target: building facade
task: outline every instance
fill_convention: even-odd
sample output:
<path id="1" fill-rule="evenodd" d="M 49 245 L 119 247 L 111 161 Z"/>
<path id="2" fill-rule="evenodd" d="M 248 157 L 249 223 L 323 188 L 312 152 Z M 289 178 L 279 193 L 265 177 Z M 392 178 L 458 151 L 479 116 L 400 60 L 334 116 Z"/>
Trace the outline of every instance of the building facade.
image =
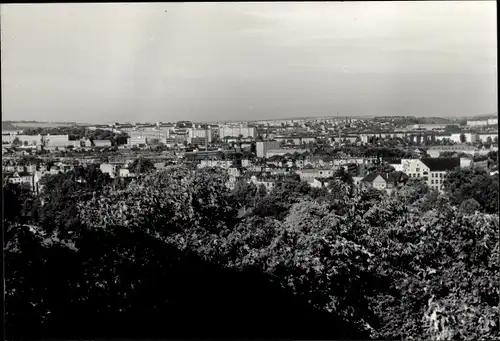
<path id="1" fill-rule="evenodd" d="M 219 127 L 219 135 L 222 140 L 226 137 L 238 137 L 241 135 L 244 137 L 248 137 L 255 138 L 256 136 L 256 128 L 254 127 L 250 127 L 242 125 L 238 126 L 223 126 Z"/>
<path id="2" fill-rule="evenodd" d="M 256 153 L 257 157 L 261 158 L 265 158 L 268 150 L 272 150 L 279 149 L 280 145 L 280 141 L 259 141 L 257 142 L 256 143 Z"/>
<path id="3" fill-rule="evenodd" d="M 199 128 L 190 128 L 188 131 L 188 133 L 189 139 L 196 138 L 202 138 L 206 139 L 208 143 L 211 143 L 212 141 L 212 130 L 209 128 L 205 129 Z"/>

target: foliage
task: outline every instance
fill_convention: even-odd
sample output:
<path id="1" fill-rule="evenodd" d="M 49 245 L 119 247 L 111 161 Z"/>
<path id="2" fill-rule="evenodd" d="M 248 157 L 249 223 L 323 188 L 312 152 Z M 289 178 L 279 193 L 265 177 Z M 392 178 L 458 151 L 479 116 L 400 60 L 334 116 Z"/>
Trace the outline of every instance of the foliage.
<path id="1" fill-rule="evenodd" d="M 81 166 L 74 169 L 66 173 L 52 174 L 45 175 L 40 181 L 40 185 L 42 189 L 41 193 L 38 199 L 35 203 L 37 222 L 44 231 L 49 234 L 55 233 L 59 234 L 62 238 L 66 238 L 78 228 L 79 223 L 77 207 L 77 203 L 85 201 L 94 196 L 101 194 L 106 186 L 112 182 L 108 174 L 103 174 L 98 167 L 93 164 L 85 168 Z"/>
<path id="2" fill-rule="evenodd" d="M 443 184 L 445 190 L 449 196 L 452 204 L 459 205 L 465 200 L 470 199 L 476 200 L 480 204 L 482 211 L 489 213 L 498 213 L 498 176 L 491 176 L 485 171 L 480 169 L 467 167 L 469 168 L 456 168 L 448 174 Z"/>
<path id="3" fill-rule="evenodd" d="M 152 172 L 155 168 L 153 163 L 151 160 L 143 158 L 138 158 L 133 160 L 131 164 L 129 165 L 129 169 L 132 173 L 137 174 L 143 174 Z"/>
<path id="4" fill-rule="evenodd" d="M 466 137 L 464 133 L 461 133 L 460 136 L 460 142 L 462 143 L 466 143 Z"/>
<path id="5" fill-rule="evenodd" d="M 480 210 L 481 206 L 475 199 L 471 198 L 465 200 L 460 204 L 459 208 L 460 212 L 464 213 L 465 214 L 472 214 L 477 211 Z"/>
<path id="6" fill-rule="evenodd" d="M 298 178 L 282 179 L 270 193 L 242 180 L 231 193 L 226 187 L 227 175 L 217 170 L 205 169 L 194 172 L 183 167 L 173 166 L 155 174 L 143 173 L 133 182 L 110 189 L 111 181 L 96 168 L 78 168 L 72 172 L 49 176 L 43 179 L 44 191 L 36 198 L 19 186 L 3 185 L 9 211 L 4 217 L 5 230 L 7 331 L 10 338 L 64 335 L 95 337 L 100 328 L 115 337 L 118 331 L 130 337 L 133 327 L 151 335 L 172 336 L 193 331 L 192 324 L 206 333 L 234 328 L 240 331 L 251 326 L 253 333 L 263 333 L 270 328 L 277 337 L 298 333 L 303 337 L 343 339 L 498 339 L 500 335 L 498 320 L 499 291 L 497 284 L 499 269 L 498 216 L 467 209 L 450 196 L 432 191 L 421 181 L 412 179 L 406 187 L 390 196 L 376 190 L 360 191 L 337 178 L 327 189 L 312 189 Z M 238 208 L 255 206 L 254 213 L 238 216 Z M 31 200 L 44 203 L 31 210 L 23 208 Z M 463 180 L 458 173 L 451 176 L 450 185 Z M 287 324 L 280 324 L 275 317 L 285 318 Z M 471 170 L 471 178 L 484 176 Z M 221 308 L 221 313 L 214 313 L 214 307 Z"/>

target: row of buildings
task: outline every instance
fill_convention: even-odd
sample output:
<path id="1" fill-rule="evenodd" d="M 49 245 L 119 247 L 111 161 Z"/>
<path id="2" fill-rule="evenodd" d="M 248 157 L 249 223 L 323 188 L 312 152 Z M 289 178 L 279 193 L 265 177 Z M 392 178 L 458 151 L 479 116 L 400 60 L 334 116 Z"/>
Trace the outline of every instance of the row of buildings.
<path id="1" fill-rule="evenodd" d="M 326 167 L 310 169 L 300 169 L 292 172 L 298 174 L 301 180 L 306 181 L 310 186 L 319 188 L 327 186 L 327 180 L 332 178 L 340 167 L 351 173 L 354 185 L 363 188 L 372 188 L 388 192 L 389 193 L 405 184 L 410 179 L 419 179 L 425 182 L 431 188 L 438 191 L 443 191 L 443 186 L 447 173 L 458 167 L 468 167 L 473 166 L 472 160 L 461 158 L 427 158 L 423 159 L 411 159 L 401 160 L 397 163 L 391 164 L 396 170 L 384 173 L 375 172 L 367 173 L 360 171 L 362 164 L 358 164 L 356 168 L 349 165 L 336 165 L 332 167 Z M 271 169 L 267 168 L 259 175 L 252 175 L 245 181 L 258 185 L 262 185 L 267 189 L 272 189 L 276 184 L 278 176 L 290 175 L 290 172 L 284 172 L 283 169 Z M 232 188 L 239 179 L 234 176 L 227 185 Z"/>
<path id="2" fill-rule="evenodd" d="M 498 125 L 498 118 L 486 118 L 488 119 L 476 120 L 468 120 L 467 122 L 467 126 L 474 127 L 496 126 Z"/>
<path id="3" fill-rule="evenodd" d="M 2 133 L 2 145 L 15 145 L 17 140 L 19 144 L 19 148 L 30 149 L 39 149 L 43 148 L 46 150 L 62 150 L 70 148 L 80 148 L 103 147 L 111 147 L 112 145 L 110 140 L 91 140 L 84 138 L 76 140 L 70 140 L 68 135 L 49 135 L 51 134 L 43 135 L 40 134 L 36 135 L 28 135 L 13 133 Z"/>

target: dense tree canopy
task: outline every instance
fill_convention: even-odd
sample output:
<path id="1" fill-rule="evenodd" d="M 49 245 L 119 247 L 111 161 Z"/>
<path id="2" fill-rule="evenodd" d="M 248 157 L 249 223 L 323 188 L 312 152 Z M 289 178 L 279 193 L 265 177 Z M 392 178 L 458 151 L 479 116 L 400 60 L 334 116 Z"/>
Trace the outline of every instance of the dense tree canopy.
<path id="1" fill-rule="evenodd" d="M 139 336 L 143 337 L 208 336 L 262 336 L 346 339 L 498 339 L 500 335 L 498 320 L 499 292 L 497 282 L 499 271 L 498 216 L 485 213 L 490 206 L 480 197 L 476 199 L 482 210 L 472 210 L 470 201 L 459 208 L 469 192 L 458 186 L 452 174 L 448 187 L 461 196 L 461 201 L 447 194 L 434 194 L 424 183 L 413 180 L 400 191 L 388 196 L 376 190 L 360 191 L 339 179 L 332 182 L 333 189 L 313 189 L 298 179 L 283 179 L 268 193 L 251 184 L 239 183 L 233 192 L 226 187 L 227 176 L 218 171 L 206 169 L 194 172 L 182 167 L 174 166 L 155 174 L 145 173 L 126 186 L 110 191 L 110 180 L 96 169 L 83 169 L 44 178 L 44 192 L 37 198 L 15 185 L 4 184 L 4 194 L 9 200 L 9 214 L 4 216 L 5 229 L 7 334 L 9 338 L 32 337 L 94 337 Z M 241 207 L 255 207 L 253 213 L 237 214 Z M 34 212 L 23 203 L 42 202 Z"/>
<path id="2" fill-rule="evenodd" d="M 137 174 L 141 174 L 148 173 L 152 172 L 155 168 L 153 162 L 149 159 L 141 158 L 137 158 L 132 161 L 128 168 L 132 173 Z"/>
<path id="3" fill-rule="evenodd" d="M 459 206 L 464 200 L 473 199 L 478 203 L 483 211 L 489 213 L 498 213 L 498 176 L 492 176 L 486 171 L 481 169 L 468 167 L 470 168 L 458 168 L 450 172 L 444 182 L 444 187 L 449 196 L 452 203 Z"/>

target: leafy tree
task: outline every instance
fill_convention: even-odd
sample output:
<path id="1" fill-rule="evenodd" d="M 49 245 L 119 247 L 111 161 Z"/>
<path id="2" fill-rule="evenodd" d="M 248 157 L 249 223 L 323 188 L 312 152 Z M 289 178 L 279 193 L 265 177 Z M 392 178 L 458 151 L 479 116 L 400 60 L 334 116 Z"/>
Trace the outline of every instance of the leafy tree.
<path id="1" fill-rule="evenodd" d="M 143 174 L 152 172 L 155 168 L 153 163 L 150 159 L 138 158 L 133 160 L 131 164 L 130 163 L 129 168 L 133 173 L 138 174 Z"/>
<path id="2" fill-rule="evenodd" d="M 241 180 L 236 183 L 234 190 L 231 193 L 234 201 L 238 207 L 249 207 L 253 206 L 254 200 L 256 196 L 257 192 L 257 187 L 252 183 L 248 183 L 242 180 Z"/>
<path id="3" fill-rule="evenodd" d="M 351 174 L 344 169 L 344 167 L 341 167 L 337 169 L 337 170 L 334 177 L 340 180 L 345 183 L 350 184 L 353 182 Z"/>
<path id="4" fill-rule="evenodd" d="M 460 136 L 460 142 L 462 143 L 466 143 L 466 137 L 464 133 L 461 133 Z"/>
<path id="5" fill-rule="evenodd" d="M 481 206 L 475 199 L 471 198 L 465 200 L 460 204 L 459 211 L 465 214 L 472 214 L 477 211 L 480 210 Z"/>
<path id="6" fill-rule="evenodd" d="M 443 184 L 445 190 L 449 196 L 452 203 L 459 206 L 464 200 L 471 199 L 475 199 L 481 206 L 482 210 L 488 213 L 498 213 L 498 176 L 490 176 L 485 170 L 469 168 L 459 168 L 455 169 L 448 174 Z"/>
<path id="7" fill-rule="evenodd" d="M 7 224 L 13 222 L 28 222 L 34 202 L 34 197 L 29 185 L 22 184 L 4 183 L 3 188 L 4 216 L 4 223 Z"/>
<path id="8" fill-rule="evenodd" d="M 22 144 L 19 138 L 17 137 L 15 137 L 12 142 L 12 145 L 16 147 L 17 146 L 21 146 Z"/>
<path id="9" fill-rule="evenodd" d="M 78 229 L 79 221 L 77 211 L 77 203 L 86 201 L 96 195 L 100 195 L 111 182 L 108 174 L 103 174 L 96 165 L 92 165 L 85 168 L 81 166 L 69 172 L 50 175 L 46 175 L 40 180 L 40 184 L 42 191 L 35 206 L 36 208 L 37 222 L 44 232 L 50 234 L 55 233 L 60 235 L 63 238 L 67 238 Z"/>

